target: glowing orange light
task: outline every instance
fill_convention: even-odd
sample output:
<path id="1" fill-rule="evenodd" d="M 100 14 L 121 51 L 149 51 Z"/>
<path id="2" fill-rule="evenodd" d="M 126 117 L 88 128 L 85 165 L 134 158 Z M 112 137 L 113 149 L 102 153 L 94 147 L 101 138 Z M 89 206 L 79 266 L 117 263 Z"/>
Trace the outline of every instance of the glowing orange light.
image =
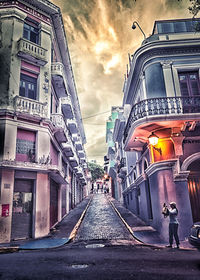
<path id="1" fill-rule="evenodd" d="M 152 132 L 153 133 L 149 136 L 148 140 L 149 138 L 149 143 L 154 146 L 158 144 L 158 141 L 159 137 Z"/>

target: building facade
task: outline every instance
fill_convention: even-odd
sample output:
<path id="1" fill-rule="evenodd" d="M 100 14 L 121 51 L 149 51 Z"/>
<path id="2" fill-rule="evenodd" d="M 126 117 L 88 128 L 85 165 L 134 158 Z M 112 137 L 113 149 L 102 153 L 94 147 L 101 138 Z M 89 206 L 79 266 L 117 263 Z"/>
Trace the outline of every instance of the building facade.
<path id="1" fill-rule="evenodd" d="M 108 175 L 106 179 L 108 181 L 105 181 L 109 189 L 109 191 L 114 198 L 121 201 L 122 195 L 120 184 L 120 180 L 117 176 L 117 172 L 116 168 L 118 164 L 120 155 L 117 153 L 120 153 L 120 150 L 117 144 L 117 141 L 115 141 L 114 133 L 115 123 L 117 120 L 123 116 L 123 107 L 113 106 L 112 105 L 111 111 L 111 115 L 110 115 L 108 120 L 106 123 L 106 136 L 107 150 L 107 154 L 104 158 L 104 165 L 105 165 L 104 169 L 107 175 Z"/>
<path id="2" fill-rule="evenodd" d="M 69 53 L 61 12 L 59 8 L 47 0 L 13 1 L 0 1 L 0 71 L 1 75 L 0 90 L 0 190 L 0 243 L 9 242 L 14 239 L 25 238 L 36 238 L 48 235 L 52 227 L 58 222 L 78 203 L 88 194 L 87 183 L 87 166 L 84 145 L 86 141 Z"/>
<path id="3" fill-rule="evenodd" d="M 124 86 L 124 97 L 123 102 L 125 123 L 123 127 L 124 120 L 118 122 L 115 126 L 115 141 L 121 140 L 122 149 L 124 150 L 126 159 L 126 175 L 123 181 L 123 190 L 124 204 L 135 214 L 159 231 L 167 242 L 168 222 L 161 214 L 164 201 L 168 206 L 171 201 L 176 201 L 179 212 L 180 227 L 179 232 L 181 239 L 187 238 L 192 223 L 200 220 L 200 103 L 200 84 L 199 80 L 200 70 L 200 34 L 196 31 L 199 24 L 199 19 L 176 20 L 156 21 L 154 27 L 152 35 L 143 41 L 142 46 L 134 53 L 130 62 L 130 71 Z M 118 138 L 123 132 L 123 139 Z"/>

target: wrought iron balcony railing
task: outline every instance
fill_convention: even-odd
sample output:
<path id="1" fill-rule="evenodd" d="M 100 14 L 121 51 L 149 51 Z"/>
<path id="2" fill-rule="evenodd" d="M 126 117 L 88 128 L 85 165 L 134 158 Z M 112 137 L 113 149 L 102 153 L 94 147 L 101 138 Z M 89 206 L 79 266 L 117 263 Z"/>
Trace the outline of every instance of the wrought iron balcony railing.
<path id="1" fill-rule="evenodd" d="M 128 135 L 129 130 L 132 124 L 139 119 L 152 116 L 161 115 L 181 114 L 200 113 L 200 96 L 193 96 L 189 97 L 169 97 L 155 98 L 143 100 L 133 106 L 130 113 L 124 132 L 124 143 Z"/>
<path id="2" fill-rule="evenodd" d="M 27 98 L 19 96 L 15 96 L 13 100 L 13 102 L 14 108 L 16 112 L 25 113 L 43 118 L 47 117 L 47 103 L 42 103 L 36 100 L 34 100 Z"/>

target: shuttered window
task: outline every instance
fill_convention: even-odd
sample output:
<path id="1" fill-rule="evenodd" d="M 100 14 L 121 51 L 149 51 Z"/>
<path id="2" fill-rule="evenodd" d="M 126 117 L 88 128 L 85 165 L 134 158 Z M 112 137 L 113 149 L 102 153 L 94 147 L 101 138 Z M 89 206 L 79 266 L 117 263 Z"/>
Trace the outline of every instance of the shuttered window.
<path id="1" fill-rule="evenodd" d="M 21 74 L 20 80 L 20 84 L 19 95 L 25 97 L 36 100 L 37 96 L 37 78 L 31 77 L 27 75 Z"/>
<path id="2" fill-rule="evenodd" d="M 199 80 L 198 73 L 196 72 L 191 72 L 189 73 L 179 73 L 179 78 L 181 94 L 183 96 L 191 96 L 200 95 L 200 91 Z"/>
<path id="3" fill-rule="evenodd" d="M 35 144 L 36 136 L 35 132 L 21 129 L 19 129 L 17 130 L 16 149 L 16 159 L 17 161 L 30 162 L 35 162 L 35 152 L 36 154 L 35 148 Z"/>

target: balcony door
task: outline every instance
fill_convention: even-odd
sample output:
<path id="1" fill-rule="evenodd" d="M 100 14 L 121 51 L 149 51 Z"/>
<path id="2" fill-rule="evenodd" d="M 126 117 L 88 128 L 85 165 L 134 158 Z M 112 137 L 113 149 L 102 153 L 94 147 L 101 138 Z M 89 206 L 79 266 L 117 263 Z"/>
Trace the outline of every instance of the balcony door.
<path id="1" fill-rule="evenodd" d="M 20 82 L 20 88 L 19 95 L 25 97 L 36 100 L 37 96 L 37 78 L 22 74 L 21 73 Z"/>
<path id="2" fill-rule="evenodd" d="M 182 72 L 184 73 L 179 73 L 179 78 L 181 94 L 184 97 L 190 97 L 198 95 L 200 95 L 200 91 L 199 80 L 198 72 Z"/>
<path id="3" fill-rule="evenodd" d="M 34 43 L 39 44 L 39 30 L 38 23 L 36 22 L 31 19 L 26 19 L 24 23 L 23 38 L 24 38 Z"/>
<path id="4" fill-rule="evenodd" d="M 199 113 L 200 111 L 199 102 L 200 104 L 200 90 L 199 77 L 198 72 L 182 72 L 184 73 L 179 73 L 180 91 L 181 89 L 182 101 L 183 113 Z"/>

